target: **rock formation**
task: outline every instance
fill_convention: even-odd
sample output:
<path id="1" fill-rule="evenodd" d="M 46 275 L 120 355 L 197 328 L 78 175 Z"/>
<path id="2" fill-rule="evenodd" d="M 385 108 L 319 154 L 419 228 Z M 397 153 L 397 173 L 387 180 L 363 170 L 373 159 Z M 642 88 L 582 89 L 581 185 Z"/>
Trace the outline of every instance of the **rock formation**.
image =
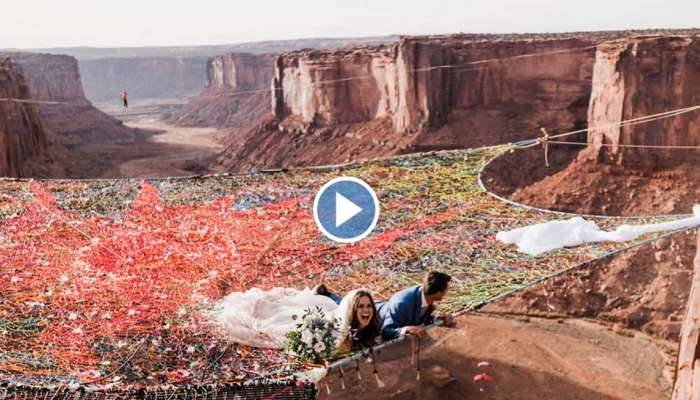
<path id="1" fill-rule="evenodd" d="M 230 53 L 209 58 L 207 65 L 207 83 L 202 94 L 211 94 L 226 93 L 238 91 L 243 91 L 256 90 L 268 87 L 272 78 L 274 70 L 274 63 L 276 55 L 268 54 L 256 55 L 243 53 L 239 54 Z"/>
<path id="2" fill-rule="evenodd" d="M 544 38 L 526 36 L 488 40 L 474 34 L 430 37 L 405 37 L 392 46 L 380 46 L 328 51 L 299 51 L 281 55 L 276 61 L 272 102 L 275 121 L 268 121 L 253 131 L 237 135 L 219 161 L 224 170 L 340 162 L 415 151 L 469 147 L 507 142 L 539 135 L 539 127 L 546 126 L 556 131 L 585 126 L 595 52 L 593 40 L 584 37 Z"/>
<path id="3" fill-rule="evenodd" d="M 46 145 L 47 140 L 45 132 L 38 113 L 34 105 L 20 101 L 29 99 L 28 89 L 24 79 L 7 57 L 0 57 L 0 176 L 21 177 L 31 175 L 32 171 L 28 163 L 29 159 L 42 153 Z"/>
<path id="4" fill-rule="evenodd" d="M 207 83 L 200 95 L 189 100 L 187 104 L 166 120 L 172 123 L 182 126 L 232 128 L 244 128 L 257 121 L 265 115 L 270 113 L 270 103 L 271 99 L 269 87 L 273 75 L 276 56 L 267 54 L 258 55 L 244 54 L 226 54 L 209 58 L 207 65 Z"/>
<path id="5" fill-rule="evenodd" d="M 621 121 L 628 120 L 700 104 L 700 37 L 686 36 L 667 37 L 644 37 L 615 41 L 602 44 L 597 51 L 588 123 L 592 129 L 589 133 L 589 143 L 593 145 L 587 153 L 598 161 L 623 165 L 627 167 L 641 167 L 658 169 L 672 167 L 698 159 L 699 151 L 671 149 L 620 148 L 619 145 L 651 145 L 700 146 L 700 110 L 648 123 L 618 126 Z"/>
<path id="6" fill-rule="evenodd" d="M 131 140 L 138 132 L 123 125 L 123 123 L 95 108 L 85 97 L 77 61 L 73 57 L 61 55 L 22 53 L 8 53 L 9 57 L 22 72 L 26 80 L 30 97 L 34 100 L 47 102 L 51 104 L 39 104 L 40 115 L 47 128 L 67 139 L 66 144 L 102 143 L 116 141 Z"/>
<path id="7" fill-rule="evenodd" d="M 591 42 L 581 39 L 493 41 L 471 41 L 469 37 L 449 36 L 445 37 L 408 37 L 391 47 L 364 48 L 332 52 L 301 52 L 286 54 L 278 59 L 274 84 L 275 111 L 278 118 L 297 116 L 305 123 L 320 127 L 346 123 L 353 123 L 388 117 L 397 132 L 425 132 L 441 128 L 448 124 L 488 125 L 492 133 L 515 134 L 515 127 L 508 127 L 508 120 L 525 119 L 520 128 L 527 126 L 537 131 L 542 126 L 568 127 L 585 118 L 594 54 Z M 473 120 L 481 118 L 490 121 L 486 124 Z"/>
<path id="8" fill-rule="evenodd" d="M 665 146 L 700 146 L 700 110 L 646 123 L 638 123 L 618 126 L 624 121 L 700 104 L 700 37 L 691 35 L 638 37 L 606 42 L 598 47 L 594 69 L 593 84 L 588 120 L 589 132 L 588 145 L 575 160 L 560 171 L 526 187 L 522 187 L 509 196 L 513 200 L 540 207 L 590 214 L 625 215 L 647 215 L 673 213 L 689 213 L 700 192 L 700 171 L 697 167 L 700 153 L 697 149 L 664 148 L 629 148 L 620 145 Z M 553 145 L 551 152 L 558 152 L 562 145 Z"/>
<path id="9" fill-rule="evenodd" d="M 696 244 L 698 240 L 697 230 L 689 230 L 626 251 L 613 257 L 604 258 L 585 266 L 574 268 L 534 286 L 486 306 L 483 310 L 489 312 L 502 312 L 535 316 L 590 318 L 601 323 L 639 331 L 673 343 L 674 347 L 678 344 L 693 279 L 693 259 L 697 250 Z"/>

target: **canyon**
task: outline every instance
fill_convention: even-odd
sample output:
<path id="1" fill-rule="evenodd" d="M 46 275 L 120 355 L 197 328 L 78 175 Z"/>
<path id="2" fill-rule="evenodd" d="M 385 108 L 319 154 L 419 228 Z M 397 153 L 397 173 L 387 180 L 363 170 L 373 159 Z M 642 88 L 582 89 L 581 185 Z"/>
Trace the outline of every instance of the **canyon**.
<path id="1" fill-rule="evenodd" d="M 27 83 L 29 96 L 33 100 L 37 102 L 40 115 L 47 128 L 62 137 L 62 143 L 71 146 L 92 143 L 105 143 L 113 141 L 121 141 L 132 140 L 138 132 L 124 126 L 122 122 L 97 109 L 87 99 L 84 92 L 77 60 L 73 57 L 62 55 L 22 53 L 7 53 L 9 57 L 22 73 Z"/>
<path id="2" fill-rule="evenodd" d="M 540 137 L 542 127 L 552 134 L 583 128 L 603 117 L 589 115 L 590 110 L 607 110 L 607 105 L 596 106 L 598 95 L 608 99 L 602 62 L 603 55 L 621 42 L 648 39 L 650 43 L 661 37 L 669 41 L 698 33 L 690 31 L 639 31 L 526 35 L 457 35 L 404 37 L 394 44 L 330 50 L 306 50 L 282 53 L 275 62 L 272 86 L 272 114 L 260 119 L 253 128 L 231 132 L 226 150 L 216 160 L 216 170 L 237 171 L 266 168 L 279 168 L 341 162 L 413 152 L 492 145 Z M 580 149 L 558 146 L 562 165 L 568 165 Z M 686 96 L 654 107 L 664 109 L 693 100 Z M 692 88 L 692 76 L 688 74 L 688 82 L 677 81 L 673 84 Z M 569 141 L 586 141 L 585 134 L 563 139 Z M 638 97 L 629 90 L 628 103 Z M 661 82 L 658 90 L 663 90 L 663 79 L 648 76 Z M 635 116 L 654 111 L 647 107 Z M 676 71 L 677 76 L 685 76 L 684 71 Z"/>
<path id="3" fill-rule="evenodd" d="M 96 108 L 86 99 L 82 86 L 77 60 L 71 56 L 28 53 L 4 53 L 22 77 L 25 87 L 24 96 L 36 113 L 35 117 L 43 130 L 42 140 L 43 146 L 36 146 L 37 151 L 43 148 L 43 154 L 48 158 L 36 166 L 32 173 L 20 175 L 57 178 L 64 177 L 93 177 L 100 174 L 101 168 L 95 166 L 104 164 L 104 155 L 99 153 L 99 148 L 114 143 L 129 143 L 142 138 L 149 133 L 144 130 L 129 128 L 120 121 Z M 35 147 L 36 140 L 26 146 Z"/>
<path id="4" fill-rule="evenodd" d="M 86 96 L 92 102 L 100 106 L 104 103 L 119 102 L 120 94 L 124 89 L 128 90 L 134 102 L 157 100 L 163 102 L 181 104 L 189 97 L 198 95 L 206 80 L 206 67 L 208 58 L 231 53 L 272 54 L 307 48 L 323 49 L 363 45 L 374 45 L 396 41 L 396 36 L 376 37 L 342 38 L 320 38 L 255 42 L 228 45 L 118 48 L 62 48 L 33 50 L 39 52 L 70 55 L 78 60 Z M 264 87 L 270 87 L 268 81 Z"/>
<path id="5" fill-rule="evenodd" d="M 199 96 L 192 98 L 172 115 L 167 116 L 165 120 L 178 126 L 195 127 L 209 127 L 242 129 L 248 127 L 270 113 L 271 94 L 268 88 L 274 72 L 274 63 L 277 56 L 272 54 L 231 53 L 212 57 L 206 61 L 207 81 Z"/>
<path id="6" fill-rule="evenodd" d="M 528 37 L 486 41 L 466 34 L 435 37 L 404 37 L 397 44 L 328 51 L 302 51 L 283 54 L 276 60 L 272 94 L 274 118 L 266 120 L 249 132 L 238 133 L 227 151 L 218 159 L 222 168 L 235 170 L 260 167 L 282 167 L 344 161 L 418 151 L 481 146 L 527 138 L 537 134 L 542 125 L 564 130 L 585 125 L 595 52 L 593 40 L 582 38 L 544 39 Z"/>
<path id="7" fill-rule="evenodd" d="M 692 35 L 662 37 L 640 37 L 603 43 L 597 49 L 588 119 L 587 146 L 569 163 L 563 165 L 538 181 L 501 194 L 519 202 L 546 208 L 583 213 L 617 215 L 688 213 L 700 194 L 700 175 L 695 166 L 699 159 L 700 151 L 692 146 L 700 146 L 700 113 L 694 111 L 648 122 L 620 123 L 624 121 L 700 104 L 697 67 L 700 54 L 700 37 Z M 558 152 L 563 145 L 551 145 L 552 152 Z"/>

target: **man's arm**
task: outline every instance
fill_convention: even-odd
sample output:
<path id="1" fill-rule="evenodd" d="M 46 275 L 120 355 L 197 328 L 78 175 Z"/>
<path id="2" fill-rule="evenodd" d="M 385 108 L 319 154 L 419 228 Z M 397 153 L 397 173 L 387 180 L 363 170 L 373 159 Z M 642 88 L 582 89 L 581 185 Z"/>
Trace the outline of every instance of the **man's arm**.
<path id="1" fill-rule="evenodd" d="M 434 315 L 435 307 L 431 305 L 428 311 L 424 317 L 422 321 L 423 325 L 430 325 L 434 323 L 434 319 L 435 317 Z"/>
<path id="2" fill-rule="evenodd" d="M 384 320 L 381 333 L 383 340 L 391 340 L 396 338 L 405 333 L 405 328 L 402 322 L 401 316 L 404 311 L 405 307 L 402 307 L 402 304 L 398 302 L 394 303 L 390 302 L 385 305 L 387 308 L 387 314 Z"/>

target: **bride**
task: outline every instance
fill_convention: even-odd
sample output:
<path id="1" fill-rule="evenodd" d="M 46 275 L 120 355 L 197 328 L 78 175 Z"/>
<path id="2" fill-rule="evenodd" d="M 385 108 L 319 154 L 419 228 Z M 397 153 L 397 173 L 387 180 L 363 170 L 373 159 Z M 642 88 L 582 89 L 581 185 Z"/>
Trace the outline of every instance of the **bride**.
<path id="1" fill-rule="evenodd" d="M 266 291 L 256 288 L 243 292 L 234 292 L 223 298 L 215 311 L 215 318 L 232 342 L 259 348 L 282 348 L 288 332 L 293 331 L 297 323 L 292 316 L 301 316 L 306 309 L 320 307 L 328 318 L 333 319 L 337 318 L 340 322 L 336 345 L 336 353 L 343 353 L 372 346 L 379 335 L 379 325 L 376 307 L 370 292 L 364 289 L 357 289 L 350 292 L 337 304 L 327 296 L 319 295 L 310 289 L 299 290 L 291 288 L 276 288 Z"/>

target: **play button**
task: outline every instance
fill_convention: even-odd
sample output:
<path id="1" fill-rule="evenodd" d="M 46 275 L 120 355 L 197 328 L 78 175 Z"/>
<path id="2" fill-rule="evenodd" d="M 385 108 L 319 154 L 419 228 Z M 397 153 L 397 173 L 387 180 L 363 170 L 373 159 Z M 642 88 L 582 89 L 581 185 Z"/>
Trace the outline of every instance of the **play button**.
<path id="1" fill-rule="evenodd" d="M 340 177 L 332 180 L 324 185 L 317 194 L 314 203 L 313 210 L 315 222 L 324 235 L 335 241 L 343 243 L 354 243 L 368 236 L 376 225 L 379 214 L 379 203 L 375 192 L 364 181 L 350 177 Z"/>
<path id="2" fill-rule="evenodd" d="M 336 192 L 335 218 L 336 220 L 335 224 L 336 228 L 339 227 L 359 213 L 362 212 L 362 208 L 359 207 L 354 203 L 349 200 L 341 194 Z"/>

